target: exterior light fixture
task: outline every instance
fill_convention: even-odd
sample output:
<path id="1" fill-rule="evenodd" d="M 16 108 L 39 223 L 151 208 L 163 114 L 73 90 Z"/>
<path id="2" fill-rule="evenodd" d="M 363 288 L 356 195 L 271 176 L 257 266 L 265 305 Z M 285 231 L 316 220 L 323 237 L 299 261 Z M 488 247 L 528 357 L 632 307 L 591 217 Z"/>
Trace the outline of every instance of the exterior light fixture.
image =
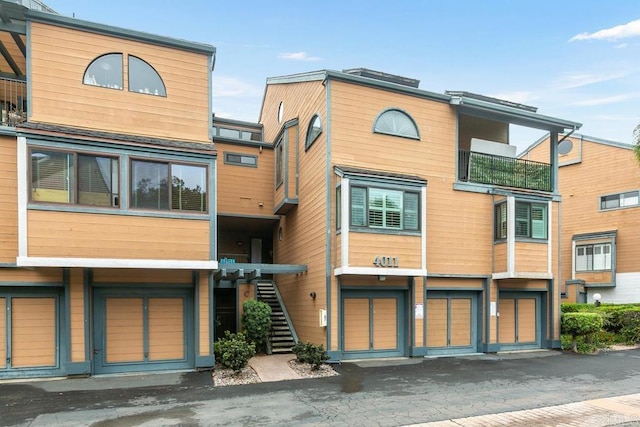
<path id="1" fill-rule="evenodd" d="M 594 293 L 592 297 L 594 301 L 594 305 L 597 307 L 599 307 L 601 305 L 601 301 L 602 297 L 600 293 Z"/>

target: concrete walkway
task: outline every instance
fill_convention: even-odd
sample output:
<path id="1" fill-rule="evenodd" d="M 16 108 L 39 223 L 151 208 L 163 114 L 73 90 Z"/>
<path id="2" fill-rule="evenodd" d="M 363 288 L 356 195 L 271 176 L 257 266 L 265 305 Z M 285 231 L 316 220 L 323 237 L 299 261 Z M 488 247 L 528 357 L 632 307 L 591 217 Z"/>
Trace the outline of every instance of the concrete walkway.
<path id="1" fill-rule="evenodd" d="M 580 426 L 599 427 L 621 425 L 640 425 L 640 393 L 623 396 L 591 400 L 530 410 L 523 410 L 449 420 L 445 421 L 416 424 L 404 427 L 434 427 L 489 426 Z"/>
<path id="2" fill-rule="evenodd" d="M 250 359 L 248 364 L 256 373 L 260 378 L 262 382 L 267 382 L 288 380 L 301 378 L 296 372 L 291 369 L 288 362 L 296 358 L 294 354 L 274 354 L 272 355 L 259 355 Z"/>

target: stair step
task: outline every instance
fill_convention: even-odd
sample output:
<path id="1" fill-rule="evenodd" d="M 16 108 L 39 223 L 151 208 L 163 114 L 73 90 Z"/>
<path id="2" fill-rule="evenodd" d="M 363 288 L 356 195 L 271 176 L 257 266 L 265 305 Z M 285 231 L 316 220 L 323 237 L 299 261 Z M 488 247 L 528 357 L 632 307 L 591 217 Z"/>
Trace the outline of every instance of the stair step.
<path id="1" fill-rule="evenodd" d="M 289 341 L 293 341 L 292 337 L 290 335 L 288 336 L 275 336 L 271 337 L 272 344 L 274 344 L 277 342 Z"/>

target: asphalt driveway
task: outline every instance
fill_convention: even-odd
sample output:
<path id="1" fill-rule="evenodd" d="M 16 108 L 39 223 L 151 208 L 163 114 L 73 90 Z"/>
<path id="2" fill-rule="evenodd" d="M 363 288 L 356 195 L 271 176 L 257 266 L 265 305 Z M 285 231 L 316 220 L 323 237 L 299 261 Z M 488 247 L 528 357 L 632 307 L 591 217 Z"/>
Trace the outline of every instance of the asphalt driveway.
<path id="1" fill-rule="evenodd" d="M 574 402 L 640 393 L 640 349 L 587 355 L 547 351 L 430 359 L 344 363 L 336 367 L 339 376 L 316 379 L 305 379 L 225 387 L 213 387 L 210 372 L 180 373 L 0 384 L 0 425 L 67 425 L 119 426 L 190 425 L 367 425 L 394 426 L 445 420 L 526 409 L 541 408 Z"/>

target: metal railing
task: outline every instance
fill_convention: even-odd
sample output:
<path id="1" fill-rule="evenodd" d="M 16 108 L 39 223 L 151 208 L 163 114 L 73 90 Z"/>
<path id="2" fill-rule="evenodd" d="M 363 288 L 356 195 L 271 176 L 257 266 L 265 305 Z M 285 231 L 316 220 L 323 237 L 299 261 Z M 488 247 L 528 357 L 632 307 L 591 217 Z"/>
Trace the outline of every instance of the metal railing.
<path id="1" fill-rule="evenodd" d="M 21 80 L 6 78 L 2 77 L 0 80 L 0 125 L 5 126 L 13 126 L 27 121 L 27 85 L 25 81 Z"/>
<path id="2" fill-rule="evenodd" d="M 548 192 L 552 191 L 551 180 L 551 165 L 546 163 L 467 151 L 459 149 L 458 160 L 458 179 L 462 181 L 535 190 Z"/>

